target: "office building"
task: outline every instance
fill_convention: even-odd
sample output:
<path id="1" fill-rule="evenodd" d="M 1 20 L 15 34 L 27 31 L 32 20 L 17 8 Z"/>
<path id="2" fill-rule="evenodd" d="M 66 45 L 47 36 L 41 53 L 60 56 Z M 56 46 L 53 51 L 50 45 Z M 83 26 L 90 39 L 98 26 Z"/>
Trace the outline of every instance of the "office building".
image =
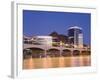
<path id="1" fill-rule="evenodd" d="M 68 30 L 68 32 L 69 44 L 74 45 L 72 46 L 77 47 L 82 48 L 83 46 L 83 35 L 82 28 L 81 28 L 77 26 L 73 26 L 72 28 L 71 26 Z"/>

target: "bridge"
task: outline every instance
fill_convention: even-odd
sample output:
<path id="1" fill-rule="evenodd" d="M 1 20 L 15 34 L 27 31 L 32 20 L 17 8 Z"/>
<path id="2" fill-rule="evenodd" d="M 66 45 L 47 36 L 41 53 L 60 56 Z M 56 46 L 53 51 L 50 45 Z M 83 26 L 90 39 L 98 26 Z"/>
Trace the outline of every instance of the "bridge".
<path id="1" fill-rule="evenodd" d="M 61 46 L 57 47 L 45 45 L 40 45 L 28 44 L 24 44 L 23 46 L 23 50 L 28 49 L 29 49 L 33 50 L 34 55 L 36 52 L 34 52 L 34 51 L 38 50 L 36 51 L 40 50 L 43 52 L 39 52 L 45 54 L 45 56 L 49 54 L 54 56 L 61 55 L 65 56 L 68 55 L 78 55 L 83 54 L 87 55 L 90 54 L 90 49 L 84 48 L 70 48 Z M 38 56 L 41 55 L 40 53 Z M 55 52 L 54 53 L 54 51 L 55 51 Z M 84 54 L 84 52 L 85 52 L 85 53 Z"/>
<path id="2" fill-rule="evenodd" d="M 85 48 L 70 48 L 61 46 L 59 47 L 50 46 L 44 45 L 38 45 L 28 44 L 24 44 L 23 47 L 23 49 L 36 48 L 38 48 L 44 50 L 54 49 L 61 50 L 68 50 L 72 51 L 76 50 L 81 51 L 91 51 L 89 49 Z"/>

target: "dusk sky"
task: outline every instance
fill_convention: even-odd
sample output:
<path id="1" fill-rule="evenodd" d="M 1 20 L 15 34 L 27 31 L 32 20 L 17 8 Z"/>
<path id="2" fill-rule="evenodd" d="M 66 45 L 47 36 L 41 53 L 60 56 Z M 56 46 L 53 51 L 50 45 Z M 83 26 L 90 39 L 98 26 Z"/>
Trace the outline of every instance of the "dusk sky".
<path id="1" fill-rule="evenodd" d="M 27 10 L 23 10 L 23 34 L 26 36 L 30 36 L 43 35 L 47 35 L 54 31 L 58 32 L 56 33 L 67 35 L 67 29 L 70 27 L 74 26 L 78 26 L 82 28 L 83 30 L 84 43 L 86 44 L 90 44 L 90 39 L 91 23 L 91 15 L 88 13 L 75 13 L 63 12 L 59 12 L 43 11 L 39 11 Z"/>

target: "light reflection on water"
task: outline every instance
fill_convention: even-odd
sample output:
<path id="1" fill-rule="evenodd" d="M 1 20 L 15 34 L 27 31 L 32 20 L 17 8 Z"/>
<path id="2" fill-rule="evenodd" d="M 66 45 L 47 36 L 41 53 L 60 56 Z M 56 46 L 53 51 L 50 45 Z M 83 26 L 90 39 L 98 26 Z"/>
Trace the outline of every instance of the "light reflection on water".
<path id="1" fill-rule="evenodd" d="M 71 57 L 73 56 L 69 57 L 54 57 L 50 58 L 52 57 L 42 58 L 36 58 L 24 59 L 23 62 L 23 69 L 31 69 L 46 68 L 50 68 L 65 67 L 73 67 L 78 66 L 76 67 L 81 66 L 90 66 L 91 64 L 91 59 L 90 55 L 85 55 L 87 56 L 75 56 Z"/>

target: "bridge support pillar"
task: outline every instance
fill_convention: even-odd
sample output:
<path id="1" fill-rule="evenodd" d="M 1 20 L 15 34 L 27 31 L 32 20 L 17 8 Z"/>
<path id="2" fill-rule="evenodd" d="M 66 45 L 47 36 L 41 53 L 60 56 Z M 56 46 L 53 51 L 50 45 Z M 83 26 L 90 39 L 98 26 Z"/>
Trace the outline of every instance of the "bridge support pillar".
<path id="1" fill-rule="evenodd" d="M 60 58 L 62 55 L 62 50 L 60 50 Z"/>
<path id="2" fill-rule="evenodd" d="M 71 56 L 73 56 L 73 50 L 71 50 Z"/>
<path id="3" fill-rule="evenodd" d="M 47 52 L 48 51 L 44 50 L 45 54 L 45 57 L 47 57 Z"/>

